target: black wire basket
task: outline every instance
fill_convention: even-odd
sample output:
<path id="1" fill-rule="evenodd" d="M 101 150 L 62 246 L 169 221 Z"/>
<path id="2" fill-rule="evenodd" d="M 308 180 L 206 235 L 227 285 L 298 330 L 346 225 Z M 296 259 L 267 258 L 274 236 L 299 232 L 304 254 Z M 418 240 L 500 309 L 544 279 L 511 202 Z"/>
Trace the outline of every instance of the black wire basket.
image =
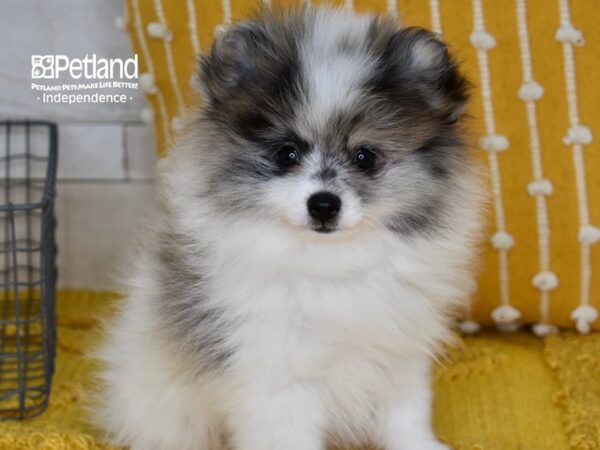
<path id="1" fill-rule="evenodd" d="M 0 173 L 0 225 L 3 233 L 0 244 L 0 420 L 33 417 L 43 412 L 47 405 L 54 368 L 55 346 L 55 318 L 54 307 L 56 275 L 55 256 L 56 252 L 54 206 L 58 135 L 56 124 L 34 121 L 1 121 L 0 126 Z"/>

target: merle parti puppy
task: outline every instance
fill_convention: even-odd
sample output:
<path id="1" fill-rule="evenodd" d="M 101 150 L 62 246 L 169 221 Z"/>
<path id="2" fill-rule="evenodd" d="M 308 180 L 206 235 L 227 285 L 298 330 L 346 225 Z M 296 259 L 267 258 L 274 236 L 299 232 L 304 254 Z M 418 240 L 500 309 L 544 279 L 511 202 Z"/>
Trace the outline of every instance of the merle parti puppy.
<path id="1" fill-rule="evenodd" d="M 399 28 L 391 18 L 356 14 L 343 10 L 307 8 L 289 11 L 261 11 L 254 19 L 237 23 L 217 38 L 209 54 L 199 62 L 198 84 L 204 101 L 201 109 L 194 112 L 160 168 L 158 205 L 150 228 L 139 237 L 142 249 L 121 313 L 109 324 L 107 341 L 101 350 L 103 391 L 97 419 L 116 442 L 138 450 L 323 450 L 329 442 L 342 446 L 369 443 L 387 450 L 437 450 L 448 448 L 437 440 L 431 428 L 431 359 L 449 337 L 453 313 L 463 305 L 470 286 L 473 244 L 480 227 L 478 181 L 463 141 L 463 114 L 468 86 L 443 42 L 433 33 L 417 28 Z"/>

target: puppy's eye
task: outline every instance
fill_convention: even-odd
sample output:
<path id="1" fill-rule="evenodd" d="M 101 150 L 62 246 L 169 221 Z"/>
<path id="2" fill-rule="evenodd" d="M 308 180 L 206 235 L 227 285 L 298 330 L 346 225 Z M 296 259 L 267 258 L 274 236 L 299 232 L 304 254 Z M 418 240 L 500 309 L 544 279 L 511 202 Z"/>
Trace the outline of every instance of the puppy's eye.
<path id="1" fill-rule="evenodd" d="M 375 163 L 376 158 L 376 154 L 372 151 L 366 147 L 359 147 L 355 154 L 353 161 L 355 165 L 359 168 L 363 170 L 367 170 L 373 167 Z"/>
<path id="2" fill-rule="evenodd" d="M 279 149 L 276 154 L 276 160 L 279 166 L 284 167 L 290 167 L 294 165 L 299 163 L 299 153 L 298 149 L 295 144 L 287 143 L 282 145 Z"/>

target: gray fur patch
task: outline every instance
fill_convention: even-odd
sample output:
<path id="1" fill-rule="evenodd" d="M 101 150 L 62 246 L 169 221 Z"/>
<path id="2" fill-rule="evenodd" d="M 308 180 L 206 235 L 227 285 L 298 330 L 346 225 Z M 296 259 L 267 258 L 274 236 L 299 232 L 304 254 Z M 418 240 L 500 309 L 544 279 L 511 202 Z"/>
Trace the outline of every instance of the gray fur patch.
<path id="1" fill-rule="evenodd" d="M 227 336 L 230 325 L 226 320 L 222 311 L 207 302 L 206 279 L 197 266 L 188 262 L 191 246 L 187 247 L 185 238 L 174 232 L 164 232 L 160 238 L 160 245 L 157 256 L 159 267 L 159 278 L 161 289 L 158 306 L 163 330 L 177 348 L 182 348 L 187 356 L 194 355 L 192 366 L 202 370 L 214 370 L 224 367 L 234 351 L 227 343 Z M 197 259 L 199 255 L 192 255 Z"/>

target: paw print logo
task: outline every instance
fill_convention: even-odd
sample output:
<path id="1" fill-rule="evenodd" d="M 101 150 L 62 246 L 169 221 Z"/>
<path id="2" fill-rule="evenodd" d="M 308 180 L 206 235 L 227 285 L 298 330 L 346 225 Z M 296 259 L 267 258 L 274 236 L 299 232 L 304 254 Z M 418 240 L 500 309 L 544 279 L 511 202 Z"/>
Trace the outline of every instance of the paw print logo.
<path id="1" fill-rule="evenodd" d="M 33 79 L 48 78 L 54 78 L 54 60 L 53 56 L 49 55 L 32 55 L 31 59 L 31 63 L 32 67 L 31 76 Z"/>

